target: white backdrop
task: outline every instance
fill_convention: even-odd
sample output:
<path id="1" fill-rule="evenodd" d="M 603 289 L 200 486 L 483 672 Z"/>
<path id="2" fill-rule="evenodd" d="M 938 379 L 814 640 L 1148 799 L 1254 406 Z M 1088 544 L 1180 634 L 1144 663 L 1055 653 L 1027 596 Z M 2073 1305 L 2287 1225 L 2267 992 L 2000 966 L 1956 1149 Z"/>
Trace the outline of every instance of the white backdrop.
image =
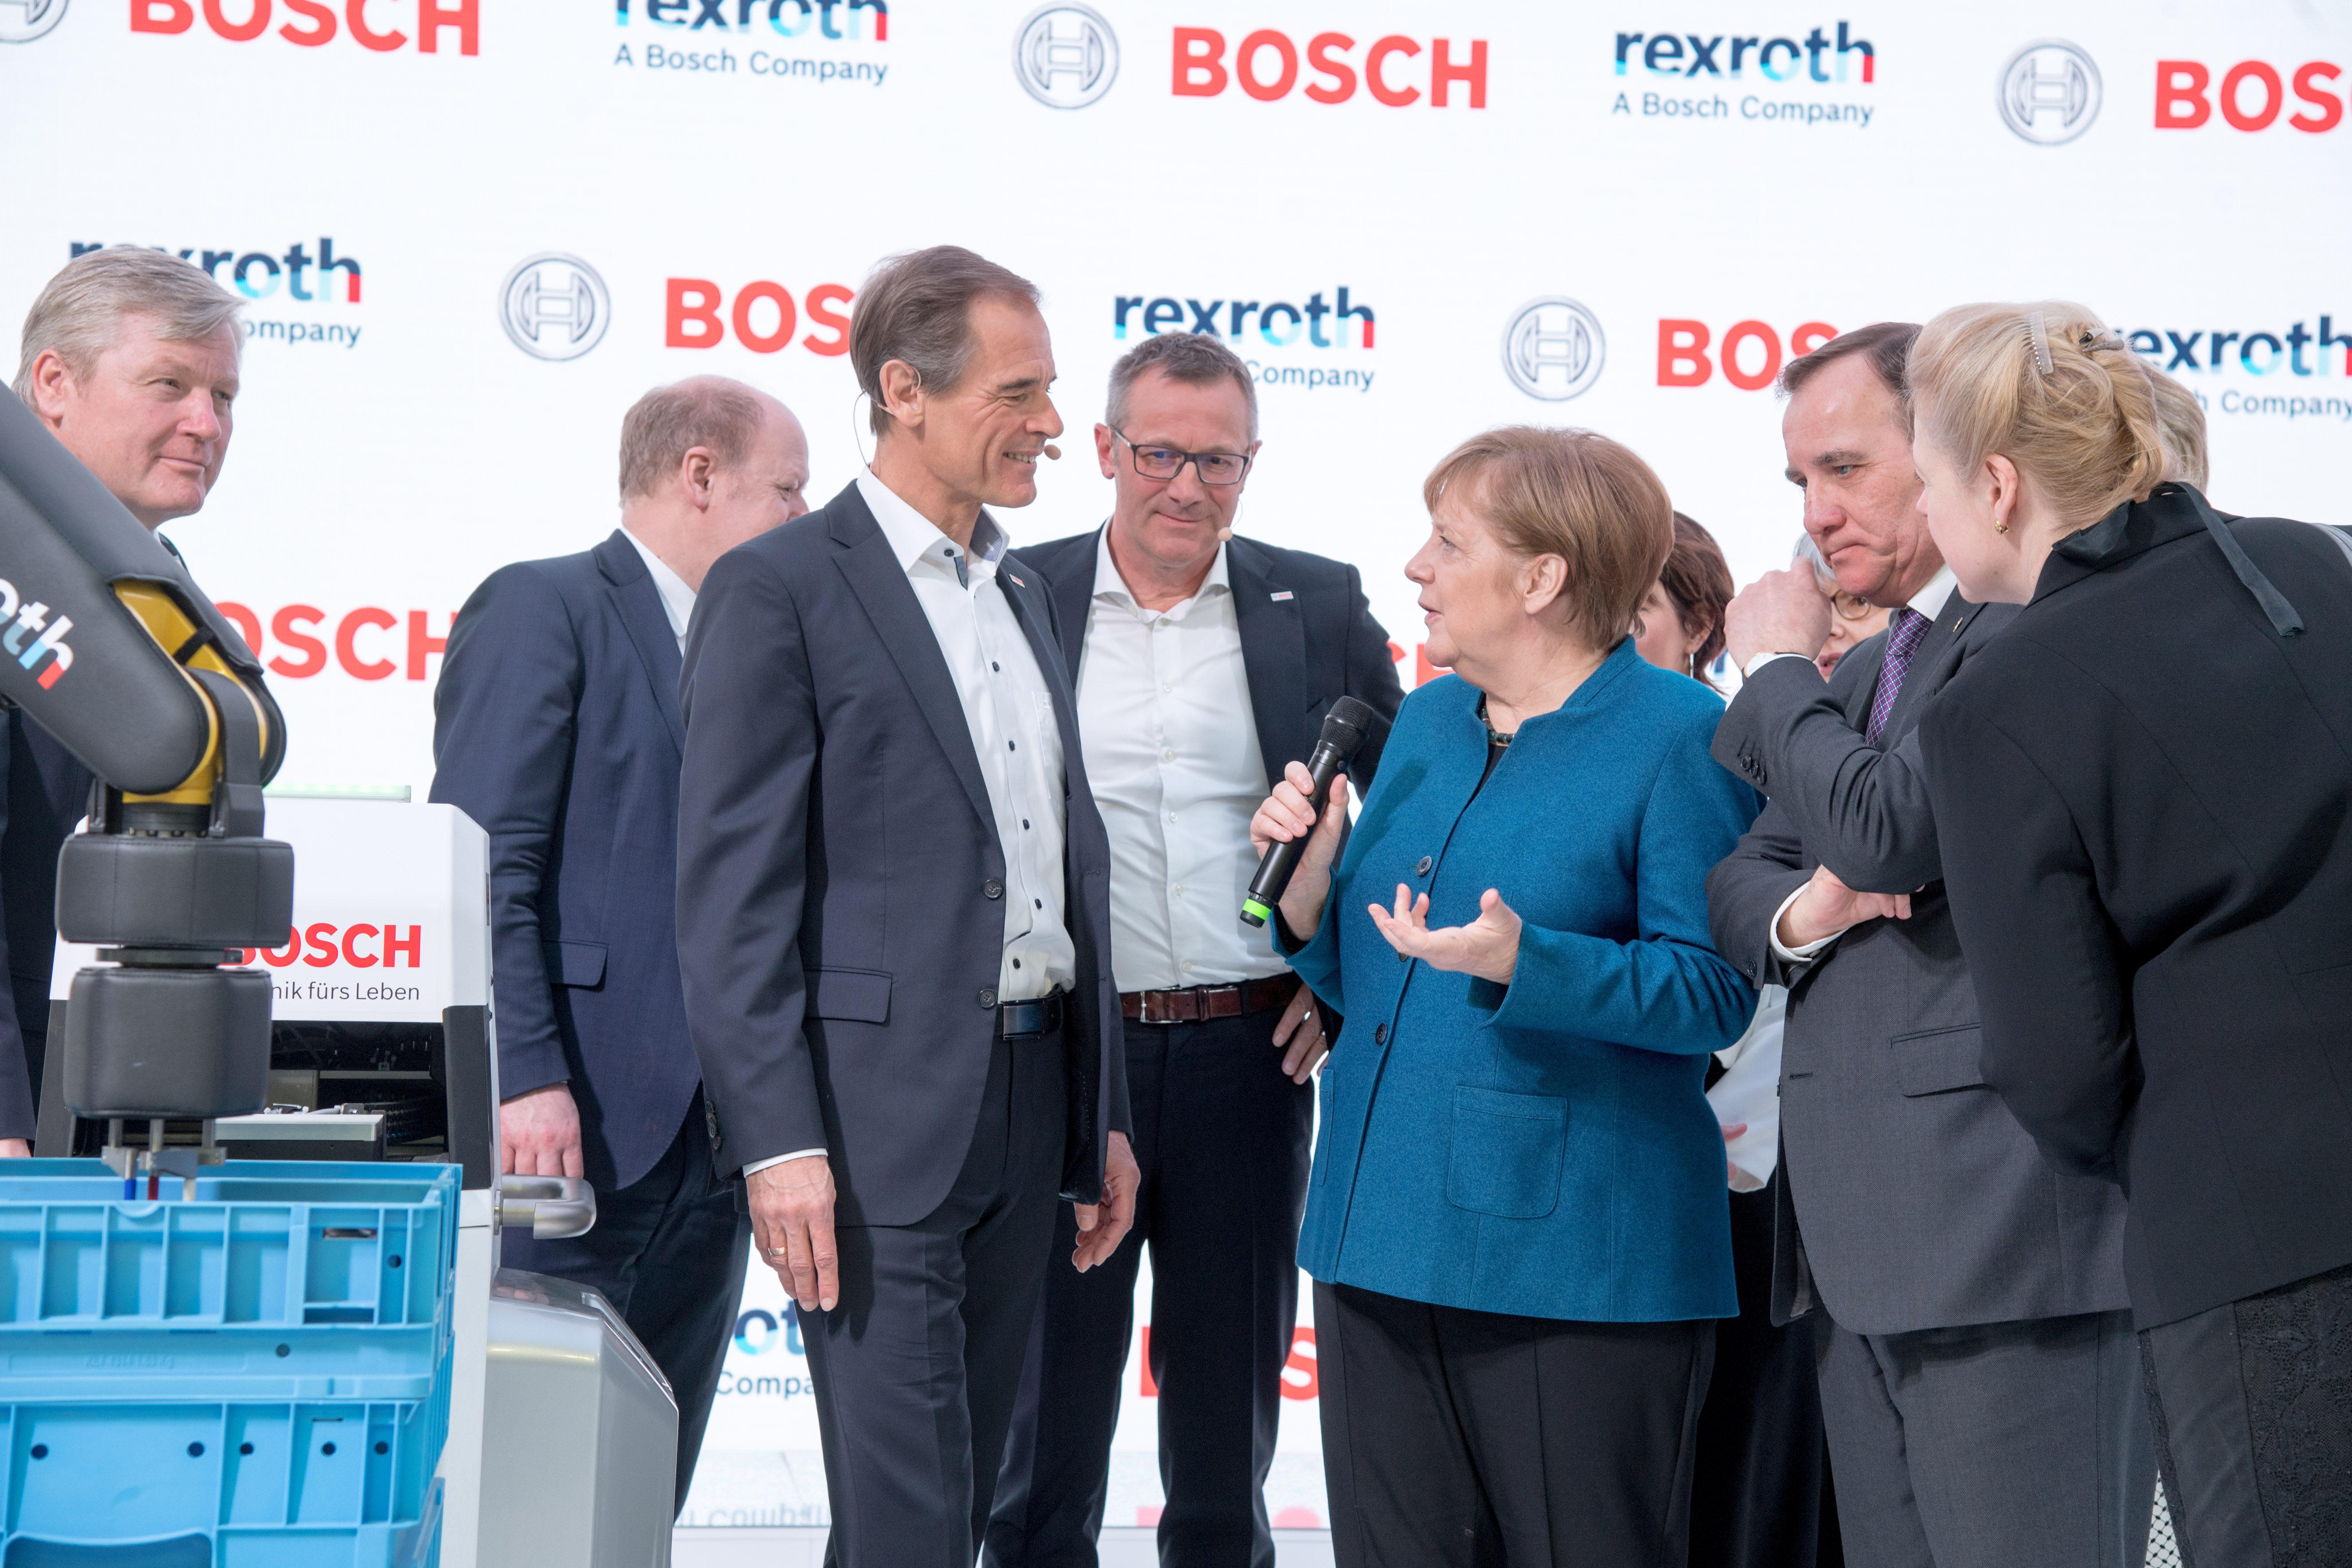
<path id="1" fill-rule="evenodd" d="M 288 782 L 428 784 L 431 687 L 452 611 L 496 564 L 584 548 L 613 528 L 618 417 L 645 387 L 695 371 L 740 375 L 791 403 L 808 426 L 820 499 L 856 471 L 845 302 L 877 257 L 951 239 L 1015 267 L 1044 288 L 1076 459 L 1047 470 L 1016 540 L 1092 527 L 1109 496 L 1083 451 L 1108 363 L 1145 331 L 1213 322 L 1261 375 L 1266 446 L 1241 519 L 1247 532 L 1356 561 L 1413 679 L 1416 619 L 1400 567 L 1423 533 L 1419 478 L 1464 435 L 1507 420 L 1589 425 L 1630 442 L 1724 543 L 1741 581 L 1785 559 L 1799 511 L 1784 481 L 1768 371 L 1824 331 L 1983 298 L 2080 297 L 2205 398 L 2221 505 L 2336 521 L 2352 430 L 2350 7 L 2342 0 L 1875 6 L 1861 11 L 1693 0 L 1433 5 L 1389 0 L 1097 0 L 1089 6 L 963 0 L 0 0 L 0 132 L 10 150 L 0 236 L 0 311 L 19 310 L 77 246 L 124 242 L 181 251 L 255 298 L 233 453 L 209 508 L 172 529 L 206 587 L 243 615 L 293 725 Z M 712 1520 L 823 1505 L 798 1357 L 737 1350 L 696 1510 Z M 1111 1521 L 1155 1505 L 1147 1401 L 1130 1396 Z M 1289 1404 L 1275 1508 L 1322 1509 L 1305 1400 Z"/>

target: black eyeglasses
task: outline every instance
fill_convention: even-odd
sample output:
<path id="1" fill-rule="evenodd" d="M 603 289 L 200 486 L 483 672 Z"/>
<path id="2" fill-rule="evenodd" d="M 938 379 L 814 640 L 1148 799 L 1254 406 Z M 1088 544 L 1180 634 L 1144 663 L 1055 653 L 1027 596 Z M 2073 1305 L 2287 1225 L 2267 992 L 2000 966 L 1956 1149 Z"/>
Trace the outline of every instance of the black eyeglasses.
<path id="1" fill-rule="evenodd" d="M 1216 486 L 1238 484 L 1244 479 L 1253 460 L 1249 455 L 1227 452 L 1189 452 L 1160 445 L 1137 445 L 1113 426 L 1114 437 L 1129 447 L 1136 470 L 1144 477 L 1163 480 L 1173 480 L 1188 462 L 1193 465 L 1201 483 Z"/>

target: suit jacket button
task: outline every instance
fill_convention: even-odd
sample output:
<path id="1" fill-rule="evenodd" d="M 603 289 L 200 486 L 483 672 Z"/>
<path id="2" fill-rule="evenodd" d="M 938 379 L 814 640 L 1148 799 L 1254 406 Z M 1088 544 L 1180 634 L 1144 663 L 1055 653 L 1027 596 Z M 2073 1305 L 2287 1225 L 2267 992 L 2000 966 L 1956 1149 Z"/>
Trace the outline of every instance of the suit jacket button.
<path id="1" fill-rule="evenodd" d="M 1384 1045 L 1388 1036 L 1388 1031 L 1385 1023 L 1376 1024 L 1373 1034 L 1374 1040 L 1376 1045 Z"/>
<path id="2" fill-rule="evenodd" d="M 983 988 L 978 994 L 979 1005 L 982 1009 L 992 1010 L 997 1006 L 997 994 L 993 988 Z"/>
<path id="3" fill-rule="evenodd" d="M 989 879 L 983 884 L 982 891 L 985 897 L 991 900 L 1000 899 L 1003 892 L 1003 883 L 997 879 Z"/>
<path id="4" fill-rule="evenodd" d="M 1429 874 L 1433 865 L 1433 857 L 1423 856 L 1416 863 L 1412 874 L 1416 877 L 1423 877 Z"/>

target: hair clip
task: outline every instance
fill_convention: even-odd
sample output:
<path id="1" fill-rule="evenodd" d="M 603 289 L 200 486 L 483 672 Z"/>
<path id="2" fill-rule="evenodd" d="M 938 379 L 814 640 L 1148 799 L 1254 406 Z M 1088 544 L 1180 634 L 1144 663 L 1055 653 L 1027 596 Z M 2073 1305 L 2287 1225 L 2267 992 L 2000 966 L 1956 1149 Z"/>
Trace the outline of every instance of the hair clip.
<path id="1" fill-rule="evenodd" d="M 2053 373 L 2053 363 L 2048 339 L 2043 312 L 2037 310 L 2029 314 L 2027 320 L 2036 363 L 2041 374 L 2045 376 Z"/>

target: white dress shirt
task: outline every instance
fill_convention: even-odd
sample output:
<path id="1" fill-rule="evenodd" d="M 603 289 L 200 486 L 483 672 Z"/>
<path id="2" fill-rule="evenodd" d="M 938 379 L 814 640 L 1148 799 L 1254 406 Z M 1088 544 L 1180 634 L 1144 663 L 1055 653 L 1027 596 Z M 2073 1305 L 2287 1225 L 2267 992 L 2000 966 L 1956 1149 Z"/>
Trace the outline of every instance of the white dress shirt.
<path id="1" fill-rule="evenodd" d="M 1782 918 L 1810 883 L 1799 886 L 1772 914 L 1769 931 L 1770 950 L 1786 963 L 1806 963 L 1819 956 L 1843 933 L 1840 931 L 1792 949 L 1782 942 L 1778 930 Z M 1956 588 L 1957 579 L 1947 564 L 1907 601 L 1907 606 L 1932 623 L 1939 616 Z M 1751 659 L 1743 673 L 1748 677 L 1774 658 L 1808 658 L 1811 656 L 1790 653 L 1770 653 Z"/>
<path id="2" fill-rule="evenodd" d="M 691 614 L 697 596 L 696 591 L 635 533 L 625 527 L 621 530 L 642 558 L 654 583 L 667 618 L 673 630 L 681 653 L 684 649 Z"/>
<path id="3" fill-rule="evenodd" d="M 1270 787 L 1255 723 L 1224 546 L 1195 595 L 1162 611 L 1140 608 L 1113 562 L 1107 526 L 1101 532 L 1076 691 L 1079 731 L 1087 776 L 1110 841 L 1113 966 L 1118 990 L 1130 992 L 1230 984 L 1285 973 L 1267 928 L 1244 927 L 1237 913 L 1258 859 L 1250 844 L 1249 823 Z"/>
<path id="4" fill-rule="evenodd" d="M 1727 1071 L 1706 1094 L 1721 1125 L 1746 1124 L 1747 1131 L 1727 1142 L 1727 1162 L 1747 1179 L 1733 1182 L 1733 1191 L 1755 1191 L 1769 1181 L 1777 1166 L 1780 1113 L 1779 1087 L 1787 1002 L 1786 989 L 1769 984 L 1760 988 L 1759 1003 L 1748 1031 L 1732 1046 L 1715 1054 Z"/>
<path id="5" fill-rule="evenodd" d="M 935 637 L 957 691 L 992 809 L 1006 869 L 1001 971 L 996 989 L 1002 1001 L 1034 1000 L 1076 982 L 1075 949 L 1065 921 L 1064 845 L 1066 827 L 1064 757 L 1050 690 L 997 576 L 1008 537 L 982 512 L 968 552 L 866 471 L 856 483 L 903 567 Z"/>
<path id="6" fill-rule="evenodd" d="M 1001 1002 L 1036 1000 L 1076 983 L 1076 957 L 1065 918 L 1064 847 L 1066 828 L 1064 756 L 1050 690 L 996 574 L 1009 539 L 983 511 L 967 551 L 867 471 L 860 472 L 856 485 L 907 574 L 952 679 L 988 794 L 1005 866 L 1002 959 L 996 990 Z M 828 1152 L 817 1147 L 746 1164 L 746 1176 L 787 1160 Z"/>

